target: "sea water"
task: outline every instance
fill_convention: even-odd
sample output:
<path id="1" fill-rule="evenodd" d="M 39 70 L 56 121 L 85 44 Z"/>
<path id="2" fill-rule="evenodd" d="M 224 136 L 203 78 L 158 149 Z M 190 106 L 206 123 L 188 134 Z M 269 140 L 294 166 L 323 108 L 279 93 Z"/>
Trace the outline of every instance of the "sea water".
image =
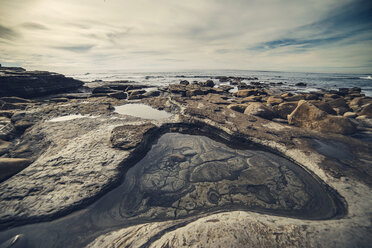
<path id="1" fill-rule="evenodd" d="M 198 81 L 204 81 L 208 79 L 213 79 L 217 85 L 220 83 L 215 77 L 220 76 L 229 76 L 249 78 L 257 78 L 257 80 L 242 80 L 247 83 L 254 81 L 264 83 L 284 83 L 278 87 L 285 89 L 292 89 L 303 92 L 309 92 L 321 89 L 332 90 L 337 90 L 341 88 L 359 87 L 362 88 L 362 92 L 368 96 L 372 96 L 372 78 L 371 74 L 352 74 L 330 73 L 315 73 L 293 72 L 271 71 L 230 70 L 208 70 L 190 71 L 168 72 L 140 72 L 118 71 L 113 71 L 74 73 L 67 75 L 86 82 L 91 82 L 96 80 L 109 81 L 115 81 L 126 80 L 133 81 L 137 83 L 154 87 L 162 87 L 171 84 L 179 83 L 182 80 L 188 80 L 189 82 Z M 301 82 L 306 83 L 307 87 L 297 87 L 294 85 Z"/>

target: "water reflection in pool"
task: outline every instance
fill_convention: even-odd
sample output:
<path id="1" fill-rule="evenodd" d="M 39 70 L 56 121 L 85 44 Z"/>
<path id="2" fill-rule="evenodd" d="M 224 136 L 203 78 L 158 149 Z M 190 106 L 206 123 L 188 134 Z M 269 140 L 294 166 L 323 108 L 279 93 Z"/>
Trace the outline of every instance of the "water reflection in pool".
<path id="1" fill-rule="evenodd" d="M 158 110 L 144 104 L 140 104 L 134 103 L 136 104 L 127 104 L 115 107 L 115 112 L 119 114 L 135 116 L 135 117 L 139 117 L 145 119 L 159 120 L 168 118 L 172 115 L 171 114 L 165 111 Z"/>

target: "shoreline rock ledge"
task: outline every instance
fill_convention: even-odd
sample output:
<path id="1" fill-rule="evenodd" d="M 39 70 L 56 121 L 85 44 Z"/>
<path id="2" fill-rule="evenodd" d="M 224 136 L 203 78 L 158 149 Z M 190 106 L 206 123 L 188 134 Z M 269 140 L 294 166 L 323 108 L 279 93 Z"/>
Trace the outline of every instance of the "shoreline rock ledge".
<path id="1" fill-rule="evenodd" d="M 27 98 L 43 96 L 53 94 L 64 93 L 70 91 L 75 90 L 83 86 L 83 82 L 72 78 L 66 77 L 64 75 L 56 73 L 43 71 L 26 71 L 25 69 L 17 67 L 0 67 L 0 97 L 7 96 L 14 96 Z"/>

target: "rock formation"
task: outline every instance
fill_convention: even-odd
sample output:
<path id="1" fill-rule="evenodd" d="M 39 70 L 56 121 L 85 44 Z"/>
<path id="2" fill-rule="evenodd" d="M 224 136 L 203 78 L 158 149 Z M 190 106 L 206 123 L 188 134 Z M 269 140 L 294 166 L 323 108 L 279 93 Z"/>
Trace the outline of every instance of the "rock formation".
<path id="1" fill-rule="evenodd" d="M 5 67 L 0 67 L 0 96 L 15 96 L 27 98 L 69 92 L 67 91 L 75 90 L 82 86 L 83 82 L 76 80 L 72 78 L 68 78 L 63 75 L 55 73 L 46 72 L 38 71 L 26 71 L 23 69 L 17 69 Z"/>

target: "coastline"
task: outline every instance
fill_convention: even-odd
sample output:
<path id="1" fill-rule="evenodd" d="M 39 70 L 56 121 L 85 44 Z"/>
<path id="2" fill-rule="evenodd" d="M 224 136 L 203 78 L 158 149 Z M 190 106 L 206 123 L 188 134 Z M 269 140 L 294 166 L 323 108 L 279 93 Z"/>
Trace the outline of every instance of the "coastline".
<path id="1" fill-rule="evenodd" d="M 279 239 L 282 245 L 320 245 L 326 247 L 358 244 L 367 245 L 370 241 L 369 236 L 372 199 L 370 191 L 372 174 L 369 169 L 371 161 L 370 135 L 372 130 L 371 120 L 371 98 L 363 95 L 360 88 L 354 88 L 298 94 L 280 91 L 254 78 L 219 77 L 219 81 L 227 81 L 215 88 L 215 80 L 205 79 L 197 84 L 182 78 L 177 79 L 180 83 L 148 91 L 145 86 L 131 82 L 110 82 L 83 90 L 28 100 L 11 97 L 0 99 L 3 103 L 1 112 L 7 127 L 13 126 L 3 139 L 10 144 L 2 151 L 3 158 L 25 158 L 30 160 L 31 165 L 1 183 L 1 208 L 6 210 L 1 217 L 4 228 L 11 224 L 18 225 L 39 220 L 46 220 L 85 206 L 88 199 L 94 199 L 113 186 L 123 174 L 121 167 L 128 166 L 128 159 L 137 154 L 142 155 L 151 141 L 148 131 L 161 133 L 163 128 L 179 132 L 185 129 L 182 125 L 188 125 L 200 131 L 205 127 L 213 127 L 215 131 L 206 131 L 206 135 L 226 137 L 225 144 L 237 139 L 262 146 L 293 161 L 314 175 L 344 198 L 347 214 L 335 219 L 317 221 L 304 220 L 246 211 L 229 211 L 201 217 L 157 236 L 147 230 L 159 229 L 168 230 L 170 226 L 179 225 L 180 220 L 139 224 L 99 237 L 92 246 L 120 242 L 122 235 L 135 232 L 136 228 L 154 244 L 180 242 L 179 235 L 185 235 L 191 240 L 204 223 L 212 234 L 230 227 L 245 240 L 246 238 L 235 225 L 265 231 L 268 235 L 262 236 L 259 231 L 248 234 L 273 245 L 275 235 L 280 231 Z M 160 120 L 151 120 L 115 113 L 115 106 L 139 102 L 170 113 L 171 117 Z M 60 122 L 50 122 L 54 117 L 80 115 L 84 117 Z M 131 124 L 130 128 L 138 128 L 138 132 L 132 133 L 127 128 L 125 132 L 116 133 L 114 128 Z M 228 242 L 205 236 L 200 242 L 207 242 Z M 119 135 L 126 143 L 115 143 L 115 135 Z M 345 233 L 342 238 L 335 238 L 341 230 Z M 234 240 L 227 236 L 229 242 L 243 242 Z M 337 149 L 345 155 L 336 154 Z M 235 87 L 239 89 L 235 92 L 230 92 Z M 151 128 L 142 126 L 151 123 Z M 253 82 L 245 84 L 244 79 Z M 90 165 L 94 159 L 96 166 Z M 68 196 L 68 201 L 60 196 Z M 134 238 L 133 242 L 143 242 Z M 65 169 L 71 164 L 74 168 Z M 41 188 L 35 191 L 35 185 Z"/>

